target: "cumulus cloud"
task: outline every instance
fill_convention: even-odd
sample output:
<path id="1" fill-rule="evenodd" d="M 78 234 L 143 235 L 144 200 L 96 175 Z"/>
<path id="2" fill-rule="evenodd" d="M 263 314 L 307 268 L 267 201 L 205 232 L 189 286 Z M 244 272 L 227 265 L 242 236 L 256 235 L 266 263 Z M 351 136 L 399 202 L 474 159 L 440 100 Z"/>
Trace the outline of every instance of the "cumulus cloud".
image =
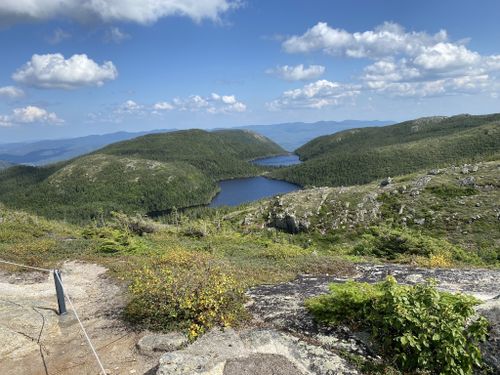
<path id="1" fill-rule="evenodd" d="M 118 72 L 112 61 L 107 61 L 100 65 L 89 58 L 84 54 L 75 54 L 66 60 L 61 53 L 40 55 L 34 54 L 30 60 L 13 74 L 12 78 L 16 81 L 33 87 L 44 88 L 72 89 L 85 86 L 99 86 L 103 85 L 105 81 L 117 79 Z"/>
<path id="2" fill-rule="evenodd" d="M 166 111 L 171 110 L 175 108 L 172 104 L 164 101 L 156 103 L 153 105 L 153 109 L 159 111 Z"/>
<path id="3" fill-rule="evenodd" d="M 144 24 L 151 24 L 164 17 L 173 16 L 183 16 L 191 18 L 196 22 L 206 19 L 216 20 L 224 13 L 231 9 L 239 6 L 240 1 L 235 0 L 125 0 L 35 0 L 1 0 L 0 5 L 0 24 L 8 25 L 20 22 L 33 21 L 42 21 L 57 18 L 70 18 L 82 22 L 88 22 L 98 20 L 105 22 L 123 21 Z"/>
<path id="4" fill-rule="evenodd" d="M 14 86 L 3 86 L 5 87 L 0 87 L 0 97 L 5 97 L 11 99 L 16 99 L 24 96 L 25 94 L 23 90 Z"/>
<path id="5" fill-rule="evenodd" d="M 187 98 L 175 98 L 172 103 L 172 106 L 176 109 L 183 111 L 193 111 L 191 112 L 205 111 L 212 114 L 238 112 L 245 112 L 247 108 L 245 104 L 237 100 L 234 95 L 220 95 L 216 93 L 212 93 L 209 97 L 203 97 L 199 95 L 193 95 Z"/>
<path id="6" fill-rule="evenodd" d="M 416 96 L 420 97 L 469 93 L 486 92 L 498 89 L 500 78 L 500 55 L 484 56 L 467 48 L 463 41 L 452 42 L 446 31 L 442 30 L 435 34 L 423 32 L 407 31 L 400 25 L 387 22 L 372 30 L 351 33 L 345 30 L 333 28 L 321 21 L 301 35 L 292 36 L 282 43 L 283 50 L 290 53 L 307 53 L 318 51 L 334 56 L 343 56 L 349 58 L 362 58 L 374 61 L 365 67 L 359 79 L 363 89 L 398 96 Z"/>
<path id="7" fill-rule="evenodd" d="M 355 98 L 360 92 L 359 87 L 355 85 L 344 84 L 336 82 L 332 82 L 327 80 L 319 80 L 315 82 L 307 84 L 301 88 L 286 91 L 277 99 L 267 103 L 268 109 L 272 110 L 309 108 L 310 109 L 319 109 L 330 106 L 337 106 L 343 104 L 350 99 Z"/>
<path id="8" fill-rule="evenodd" d="M 54 112 L 49 112 L 45 109 L 35 106 L 27 106 L 22 108 L 15 108 L 10 115 L 0 115 L 0 126 L 7 127 L 22 124 L 29 124 L 36 123 L 51 124 L 56 125 L 65 122 L 57 116 Z"/>
<path id="9" fill-rule="evenodd" d="M 401 26 L 395 23 L 387 22 L 372 30 L 361 32 L 350 33 L 342 29 L 336 29 L 331 27 L 326 23 L 320 22 L 299 36 L 293 36 L 284 41 L 282 45 L 285 51 L 291 53 L 302 53 L 320 50 L 332 55 L 343 55 L 355 58 L 375 58 L 394 55 L 400 53 L 411 54 L 415 51 L 426 46 L 431 46 L 448 39 L 447 33 L 443 30 L 433 35 L 423 32 L 408 32 Z"/>
<path id="10" fill-rule="evenodd" d="M 266 72 L 277 76 L 285 80 L 290 81 L 312 80 L 317 78 L 324 74 L 325 70 L 325 67 L 320 65 L 310 65 L 306 67 L 302 64 L 295 66 L 290 66 L 286 65 L 282 66 L 277 66 L 276 68 L 267 70 Z"/>
<path id="11" fill-rule="evenodd" d="M 124 114 L 136 114 L 140 112 L 144 107 L 145 106 L 139 104 L 136 102 L 132 100 L 127 100 L 121 104 L 115 109 L 115 113 Z"/>
<path id="12" fill-rule="evenodd" d="M 160 115 L 163 113 L 171 111 L 192 112 L 202 112 L 210 114 L 224 114 L 245 112 L 248 108 L 245 104 L 237 99 L 235 95 L 220 95 L 215 92 L 208 96 L 194 95 L 183 98 L 178 97 L 168 101 L 160 101 L 153 104 L 142 104 L 130 99 L 123 102 L 115 106 L 109 107 L 105 110 L 88 114 L 88 121 L 93 122 L 103 122 L 120 123 L 126 118 L 130 116 L 141 117 L 145 117 L 153 115 Z"/>

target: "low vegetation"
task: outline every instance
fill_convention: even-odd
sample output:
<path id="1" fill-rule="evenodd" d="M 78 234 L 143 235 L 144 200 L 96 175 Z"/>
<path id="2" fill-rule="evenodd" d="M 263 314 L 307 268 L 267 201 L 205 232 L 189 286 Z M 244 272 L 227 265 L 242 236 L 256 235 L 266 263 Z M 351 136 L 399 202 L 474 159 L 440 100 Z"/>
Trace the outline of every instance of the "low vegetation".
<path id="1" fill-rule="evenodd" d="M 242 287 L 235 277 L 223 271 L 220 265 L 208 255 L 189 252 L 179 249 L 158 259 L 152 266 L 138 270 L 130 286 L 131 299 L 125 311 L 127 319 L 146 328 L 158 330 L 185 330 L 191 340 L 195 339 L 213 326 L 228 327 L 239 323 L 244 316 L 244 295 Z"/>
<path id="2" fill-rule="evenodd" d="M 331 284 L 330 294 L 310 299 L 307 303 L 308 308 L 319 322 L 329 325 L 348 324 L 356 329 L 364 329 L 369 331 L 379 352 L 383 355 L 388 364 L 393 365 L 404 373 L 424 373 L 457 375 L 472 374 L 474 369 L 481 367 L 481 354 L 478 344 L 486 338 L 488 323 L 483 317 L 475 318 L 474 306 L 479 302 L 473 298 L 465 295 L 439 292 L 432 282 L 410 286 L 398 285 L 394 278 L 389 276 L 384 283 L 372 284 L 350 282 L 343 284 Z"/>

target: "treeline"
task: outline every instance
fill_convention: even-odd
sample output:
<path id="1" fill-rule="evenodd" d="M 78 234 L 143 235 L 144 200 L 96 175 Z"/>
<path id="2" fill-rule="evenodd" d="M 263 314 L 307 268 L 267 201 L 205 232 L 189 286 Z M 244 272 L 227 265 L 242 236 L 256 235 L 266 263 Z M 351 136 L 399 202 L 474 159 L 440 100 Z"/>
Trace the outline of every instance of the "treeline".
<path id="1" fill-rule="evenodd" d="M 418 170 L 452 164 L 493 158 L 500 154 L 500 114 L 489 116 L 458 116 L 442 119 L 431 118 L 427 120 L 423 119 L 385 127 L 353 130 L 315 139 L 296 151 L 305 162 L 299 165 L 274 171 L 272 176 L 306 186 L 335 186 L 361 184 L 385 177 L 410 173 Z"/>

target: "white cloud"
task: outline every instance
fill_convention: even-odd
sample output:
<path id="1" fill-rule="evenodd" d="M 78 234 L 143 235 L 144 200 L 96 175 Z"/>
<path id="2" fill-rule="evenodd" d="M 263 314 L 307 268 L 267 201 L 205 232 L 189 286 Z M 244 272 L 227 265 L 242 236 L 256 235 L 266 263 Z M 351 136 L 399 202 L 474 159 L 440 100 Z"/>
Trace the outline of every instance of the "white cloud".
<path id="1" fill-rule="evenodd" d="M 269 74 L 273 74 L 285 80 L 289 81 L 310 80 L 315 79 L 321 76 L 325 71 L 325 67 L 320 65 L 310 65 L 309 67 L 305 67 L 301 64 L 296 66 L 290 66 L 286 65 L 277 67 L 266 71 Z"/>
<path id="2" fill-rule="evenodd" d="M 282 45 L 285 51 L 291 53 L 302 53 L 320 50 L 333 55 L 343 55 L 355 58 L 364 58 L 362 57 L 375 58 L 389 56 L 400 53 L 411 54 L 416 50 L 426 46 L 430 46 L 448 39 L 447 33 L 443 30 L 433 35 L 430 35 L 424 32 L 406 32 L 403 27 L 395 23 L 387 22 L 379 26 L 373 30 L 362 32 L 350 33 L 344 30 L 332 28 L 326 23 L 320 22 L 299 36 L 293 36 L 284 41 Z"/>
<path id="3" fill-rule="evenodd" d="M 308 84 L 298 89 L 289 90 L 284 92 L 281 97 L 266 104 L 269 110 L 273 110 L 311 108 L 309 109 L 319 109 L 330 106 L 337 106 L 345 103 L 346 101 L 355 97 L 360 93 L 358 85 L 348 85 L 336 82 L 332 82 L 327 80 L 320 80 Z"/>
<path id="4" fill-rule="evenodd" d="M 127 100 L 121 104 L 115 109 L 115 113 L 124 114 L 136 114 L 141 111 L 144 107 L 144 106 L 139 104 L 132 100 Z"/>
<path id="5" fill-rule="evenodd" d="M 71 38 L 71 34 L 67 32 L 60 28 L 58 28 L 53 31 L 53 33 L 45 38 L 48 43 L 51 44 L 58 44 L 67 39 Z"/>
<path id="6" fill-rule="evenodd" d="M 363 58 L 375 61 L 366 66 L 359 78 L 364 89 L 397 96 L 415 96 L 420 97 L 469 93 L 490 92 L 498 89 L 500 82 L 500 55 L 484 56 L 467 48 L 464 40 L 456 42 L 450 41 L 446 31 L 442 30 L 433 35 L 425 32 L 409 32 L 398 24 L 386 22 L 373 30 L 351 33 L 341 29 L 336 29 L 320 22 L 301 35 L 291 37 L 284 41 L 282 46 L 285 51 L 291 53 L 304 53 L 319 51 L 334 56 L 342 56 L 350 58 Z"/>
<path id="7" fill-rule="evenodd" d="M 467 49 L 464 45 L 457 45 L 450 43 L 438 43 L 432 46 L 422 48 L 421 52 L 418 53 L 413 61 L 414 64 L 428 70 L 447 70 L 465 68 L 476 65 L 481 59 L 480 55 Z"/>
<path id="8" fill-rule="evenodd" d="M 24 96 L 25 94 L 23 90 L 18 88 L 14 86 L 3 86 L 5 87 L 0 87 L 0 97 L 6 97 L 10 99 L 16 99 Z"/>
<path id="9" fill-rule="evenodd" d="M 163 101 L 164 102 L 159 102 L 155 104 L 154 103 L 153 109 L 156 110 L 166 111 L 174 109 L 174 106 L 171 104 L 167 102 Z"/>
<path id="10" fill-rule="evenodd" d="M 95 62 L 84 54 L 75 54 L 66 60 L 62 54 L 58 54 L 33 55 L 30 61 L 17 70 L 11 77 L 16 81 L 31 86 L 41 88 L 49 88 L 72 89 L 84 86 L 99 86 L 103 85 L 105 81 L 117 79 L 118 71 L 111 61 L 107 61 L 100 65 Z"/>
<path id="11" fill-rule="evenodd" d="M 236 95 L 221 95 L 213 93 L 209 96 L 205 97 L 198 95 L 194 95 L 184 98 L 177 97 L 170 101 L 159 101 L 152 105 L 146 104 L 141 104 L 129 99 L 122 103 L 98 112 L 88 113 L 88 122 L 121 123 L 127 117 L 131 116 L 140 117 L 146 117 L 152 115 L 160 115 L 165 112 L 170 111 L 193 112 L 204 112 L 210 114 L 223 114 L 244 112 L 248 109 L 245 104 L 237 100 Z"/>
<path id="12" fill-rule="evenodd" d="M 61 119 L 53 112 L 49 112 L 42 108 L 35 106 L 27 106 L 22 108 L 15 108 L 10 115 L 0 115 L 0 126 L 6 127 L 13 126 L 17 124 L 27 124 L 38 123 L 51 124 L 55 125 L 60 124 L 65 121 Z"/>
<path id="13" fill-rule="evenodd" d="M 174 108 L 183 111 L 190 111 L 192 112 L 205 111 L 212 114 L 238 112 L 245 112 L 247 108 L 245 104 L 237 100 L 234 95 L 220 95 L 216 93 L 212 93 L 209 97 L 203 97 L 199 95 L 193 95 L 187 98 L 175 98 L 172 104 Z"/>
<path id="14" fill-rule="evenodd" d="M 2 0 L 0 4 L 0 24 L 13 24 L 18 22 L 50 20 L 56 18 L 68 18 L 75 19 L 81 22 L 94 22 L 98 20 L 105 22 L 123 21 L 144 24 L 151 24 L 164 17 L 173 16 L 183 16 L 191 18 L 196 22 L 206 19 L 216 20 L 224 13 L 231 9 L 239 6 L 240 1 L 235 0 L 114 0 Z"/>
<path id="15" fill-rule="evenodd" d="M 121 30 L 117 27 L 110 27 L 106 32 L 105 37 L 106 38 L 104 38 L 106 42 L 112 42 L 118 44 L 130 38 L 130 35 Z"/>

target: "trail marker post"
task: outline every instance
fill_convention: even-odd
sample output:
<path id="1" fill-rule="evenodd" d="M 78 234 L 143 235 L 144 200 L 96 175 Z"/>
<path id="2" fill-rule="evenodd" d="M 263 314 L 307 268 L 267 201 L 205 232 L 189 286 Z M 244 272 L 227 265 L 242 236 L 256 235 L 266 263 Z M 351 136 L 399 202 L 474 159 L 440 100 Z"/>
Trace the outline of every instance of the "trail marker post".
<path id="1" fill-rule="evenodd" d="M 55 284 L 58 305 L 59 315 L 65 315 L 67 312 L 64 295 L 64 291 L 63 287 L 61 283 L 61 274 L 59 270 L 54 270 L 53 273 Z"/>

